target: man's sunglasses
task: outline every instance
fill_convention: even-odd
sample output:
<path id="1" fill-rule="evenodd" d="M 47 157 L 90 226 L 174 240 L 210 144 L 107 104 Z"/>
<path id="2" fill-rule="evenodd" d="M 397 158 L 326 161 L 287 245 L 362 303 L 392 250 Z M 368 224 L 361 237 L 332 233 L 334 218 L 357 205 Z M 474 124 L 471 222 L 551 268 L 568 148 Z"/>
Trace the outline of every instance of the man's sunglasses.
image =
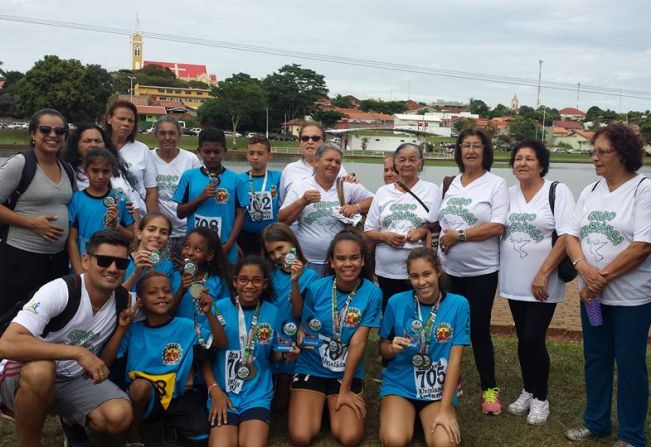
<path id="1" fill-rule="evenodd" d="M 305 136 L 301 136 L 300 139 L 303 142 L 307 142 L 310 140 L 314 141 L 312 142 L 317 142 L 321 140 L 322 138 L 321 136 L 317 136 L 315 135 L 311 136 L 303 135 Z"/>
<path id="2" fill-rule="evenodd" d="M 105 255 L 90 255 L 96 258 L 97 264 L 100 268 L 106 268 L 110 267 L 115 262 L 117 270 L 125 270 L 129 266 L 130 260 L 127 258 L 117 257 Z"/>
<path id="3" fill-rule="evenodd" d="M 37 127 L 37 128 L 41 134 L 46 135 L 50 135 L 52 131 L 58 136 L 62 136 L 67 135 L 68 131 L 66 128 L 62 127 L 55 127 L 42 125 Z"/>

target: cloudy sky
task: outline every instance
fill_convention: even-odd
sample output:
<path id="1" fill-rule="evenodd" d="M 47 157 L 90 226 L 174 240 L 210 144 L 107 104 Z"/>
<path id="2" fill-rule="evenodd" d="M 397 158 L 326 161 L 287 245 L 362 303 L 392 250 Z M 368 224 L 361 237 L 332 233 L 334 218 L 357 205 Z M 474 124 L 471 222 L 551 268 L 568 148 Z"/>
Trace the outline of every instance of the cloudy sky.
<path id="1" fill-rule="evenodd" d="M 648 32 L 651 3 L 647 0 L 536 0 L 342 1 L 251 0 L 245 1 L 193 0 L 172 3 L 137 0 L 113 0 L 101 3 L 93 0 L 1 0 L 0 16 L 18 16 L 121 29 L 133 29 L 137 13 L 142 31 L 290 50 L 446 70 L 538 80 L 538 60 L 543 59 L 542 80 L 552 82 L 638 92 L 642 99 L 615 95 L 581 93 L 578 106 L 585 111 L 592 104 L 619 111 L 651 109 L 651 45 Z M 331 94 L 351 94 L 360 98 L 411 99 L 428 102 L 437 99 L 465 101 L 472 97 L 483 99 L 492 106 L 498 103 L 509 104 L 516 92 L 522 104 L 536 105 L 537 88 L 533 87 L 363 67 L 145 38 L 144 59 L 204 64 L 221 79 L 242 71 L 261 78 L 288 63 L 298 63 L 324 74 Z M 25 71 L 47 53 L 99 64 L 110 70 L 130 67 L 129 36 L 0 20 L 0 57 L 6 69 Z M 578 92 L 543 88 L 542 103 L 554 107 L 576 106 Z"/>

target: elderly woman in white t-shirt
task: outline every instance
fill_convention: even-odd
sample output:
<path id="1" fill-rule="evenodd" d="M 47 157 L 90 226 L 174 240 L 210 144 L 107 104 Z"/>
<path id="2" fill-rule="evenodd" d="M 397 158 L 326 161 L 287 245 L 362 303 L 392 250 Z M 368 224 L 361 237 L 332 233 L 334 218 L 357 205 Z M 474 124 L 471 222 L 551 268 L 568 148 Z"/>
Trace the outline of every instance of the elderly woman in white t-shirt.
<path id="1" fill-rule="evenodd" d="M 337 189 L 337 180 L 344 153 L 336 143 L 324 143 L 315 152 L 315 168 L 313 176 L 291 183 L 285 199 L 278 214 L 279 221 L 288 225 L 297 222 L 295 233 L 310 267 L 323 275 L 326 265 L 326 252 L 331 241 L 337 233 L 345 228 L 343 218 L 355 218 L 358 214 L 366 215 L 374 195 L 359 183 L 343 182 L 344 207 L 340 205 Z"/>
<path id="2" fill-rule="evenodd" d="M 535 140 L 521 142 L 512 150 L 510 164 L 519 183 L 509 188 L 509 209 L 505 231 L 500 244 L 499 294 L 507 299 L 515 324 L 518 341 L 518 355 L 523 381 L 523 389 L 519 397 L 507 409 L 514 415 L 527 415 L 527 423 L 536 425 L 546 422 L 550 411 L 547 397 L 550 362 L 546 346 L 546 332 L 552 319 L 557 304 L 564 299 L 565 284 L 558 276 L 556 268 L 565 255 L 565 234 L 569 233 L 575 204 L 571 191 L 566 185 L 556 182 L 552 183 L 544 178 L 549 169 L 549 152 L 543 143 Z M 556 243 L 552 245 L 554 231 L 558 236 Z M 550 204 L 553 193 L 553 210 Z"/>
<path id="3" fill-rule="evenodd" d="M 440 203 L 440 191 L 437 185 L 423 180 L 419 177 L 424 165 L 422 150 L 419 146 L 409 143 L 403 143 L 395 151 L 393 157 L 394 166 L 397 176 L 394 181 L 379 188 L 374 198 L 365 223 L 365 231 L 368 238 L 377 243 L 375 251 L 375 271 L 379 285 L 383 292 L 383 311 L 391 295 L 411 289 L 406 266 L 406 259 L 411 249 L 422 246 L 429 234 L 425 224 L 436 222 Z"/>
<path id="4" fill-rule="evenodd" d="M 454 178 L 443 198 L 438 216 L 441 229 L 439 240 L 439 254 L 448 282 L 448 291 L 467 297 L 470 305 L 471 340 L 475 362 L 479 373 L 482 392 L 482 411 L 486 414 L 500 414 L 501 406 L 495 376 L 494 350 L 490 330 L 491 313 L 497 286 L 499 265 L 499 237 L 503 234 L 509 202 L 507 187 L 505 180 L 489 172 L 493 161 L 493 149 L 491 139 L 480 128 L 467 128 L 458 135 L 454 156 L 461 173 Z"/>
<path id="5" fill-rule="evenodd" d="M 612 428 L 611 413 L 614 368 L 617 364 L 617 403 L 618 437 L 617 446 L 646 446 L 645 421 L 648 411 L 648 378 L 646 362 L 647 339 L 651 320 L 651 213 L 651 180 L 637 173 L 644 155 L 642 141 L 632 128 L 617 122 L 595 132 L 592 142 L 594 149 L 591 154 L 597 175 L 603 178 L 584 189 L 578 200 L 571 235 L 567 241 L 568 253 L 580 275 L 579 296 L 583 302 L 601 309 L 603 324 L 596 326 L 591 325 L 585 305 L 581 304 L 581 313 L 585 363 L 586 409 L 583 415 L 583 425 L 566 431 L 566 436 L 572 441 L 582 441 L 610 434 Z"/>
<path id="6" fill-rule="evenodd" d="M 148 213 L 158 212 L 158 195 L 156 177 L 156 168 L 149 148 L 144 144 L 135 140 L 138 132 L 138 115 L 136 106 L 129 101 L 117 100 L 109 105 L 106 114 L 106 121 L 105 128 L 118 152 L 120 158 L 126 162 L 131 176 L 130 182 L 139 194 L 139 201 L 135 206 L 140 209 L 145 208 Z"/>

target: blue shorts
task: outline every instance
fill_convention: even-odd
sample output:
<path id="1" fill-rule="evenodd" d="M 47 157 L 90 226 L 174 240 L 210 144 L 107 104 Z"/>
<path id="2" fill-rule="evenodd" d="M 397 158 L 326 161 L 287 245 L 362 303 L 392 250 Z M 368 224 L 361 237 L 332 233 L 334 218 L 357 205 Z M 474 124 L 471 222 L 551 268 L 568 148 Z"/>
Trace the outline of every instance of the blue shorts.
<path id="1" fill-rule="evenodd" d="M 237 426 L 244 422 L 251 420 L 259 420 L 268 424 L 269 424 L 270 420 L 270 409 L 263 407 L 253 407 L 239 414 L 228 412 L 226 425 Z M 210 424 L 211 429 L 218 426 L 216 422 Z"/>

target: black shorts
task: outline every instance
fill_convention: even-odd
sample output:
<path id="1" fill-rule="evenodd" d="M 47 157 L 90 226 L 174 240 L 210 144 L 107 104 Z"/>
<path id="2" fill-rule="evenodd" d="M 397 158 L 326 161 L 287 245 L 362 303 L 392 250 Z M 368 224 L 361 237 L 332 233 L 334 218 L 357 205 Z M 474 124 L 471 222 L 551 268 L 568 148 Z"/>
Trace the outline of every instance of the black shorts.
<path id="1" fill-rule="evenodd" d="M 341 379 L 329 378 L 325 378 L 312 375 L 300 374 L 294 374 L 291 386 L 291 390 L 307 390 L 322 394 L 327 397 L 340 394 Z M 351 391 L 356 394 L 361 394 L 363 391 L 363 380 L 358 378 L 354 378 L 351 385 Z"/>
<path id="2" fill-rule="evenodd" d="M 239 414 L 228 412 L 226 425 L 234 426 L 238 426 L 242 423 L 251 420 L 259 420 L 268 424 L 269 424 L 270 420 L 270 410 L 264 407 L 253 407 Z M 218 426 L 216 421 L 210 424 L 211 429 Z"/>
<path id="3" fill-rule="evenodd" d="M 155 420 L 163 417 L 165 425 L 169 427 L 173 427 L 182 437 L 191 438 L 206 434 L 209 430 L 208 413 L 206 407 L 207 394 L 204 386 L 198 386 L 185 391 L 183 394 L 172 399 L 166 411 L 162 406 L 158 389 L 152 384 L 152 389 L 150 401 L 145 412 L 145 420 Z"/>
<path id="4" fill-rule="evenodd" d="M 414 407 L 416 411 L 416 414 L 420 414 L 421 411 L 430 405 L 440 401 L 431 401 L 421 400 L 409 398 L 404 398 L 407 400 L 411 403 Z"/>

